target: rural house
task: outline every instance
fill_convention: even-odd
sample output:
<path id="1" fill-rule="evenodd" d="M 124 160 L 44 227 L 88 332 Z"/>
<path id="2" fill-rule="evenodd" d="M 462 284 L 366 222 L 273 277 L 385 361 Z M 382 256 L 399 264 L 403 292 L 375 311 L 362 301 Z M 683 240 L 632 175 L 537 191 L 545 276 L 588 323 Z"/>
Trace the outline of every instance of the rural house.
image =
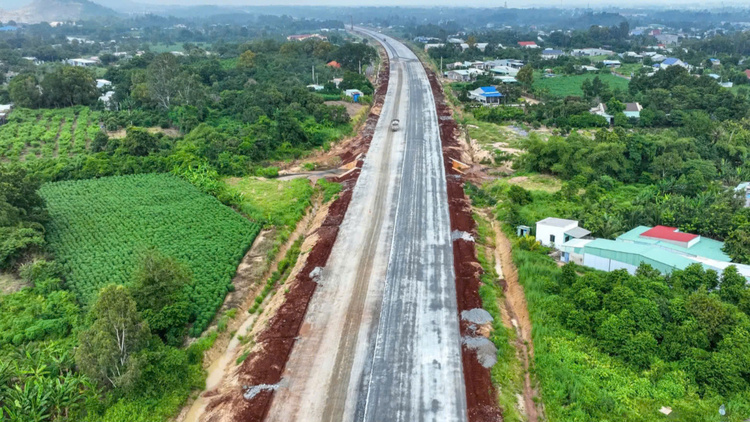
<path id="1" fill-rule="evenodd" d="M 481 87 L 475 90 L 469 92 L 469 98 L 476 101 L 487 104 L 499 104 L 501 99 L 503 96 L 496 88 L 492 86 L 486 87 Z"/>
<path id="2" fill-rule="evenodd" d="M 578 221 L 558 218 L 549 217 L 536 222 L 536 238 L 542 245 L 559 249 L 564 243 L 572 239 L 580 239 L 589 236 L 590 232 L 578 226 Z"/>

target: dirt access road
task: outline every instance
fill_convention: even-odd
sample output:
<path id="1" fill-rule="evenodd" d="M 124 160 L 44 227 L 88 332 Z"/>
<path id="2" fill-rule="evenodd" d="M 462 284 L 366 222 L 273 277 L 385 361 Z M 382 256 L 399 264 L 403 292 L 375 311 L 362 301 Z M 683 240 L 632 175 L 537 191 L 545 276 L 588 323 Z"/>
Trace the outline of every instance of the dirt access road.
<path id="1" fill-rule="evenodd" d="M 466 396 L 463 376 L 452 245 L 444 168 L 435 103 L 427 75 L 418 59 L 406 46 L 391 38 L 357 27 L 359 32 L 375 37 L 386 48 L 390 61 L 390 80 L 382 112 L 350 204 L 326 267 L 322 269 L 316 290 L 266 419 L 270 421 L 466 421 Z M 395 118 L 402 120 L 402 131 L 390 132 L 390 121 Z"/>

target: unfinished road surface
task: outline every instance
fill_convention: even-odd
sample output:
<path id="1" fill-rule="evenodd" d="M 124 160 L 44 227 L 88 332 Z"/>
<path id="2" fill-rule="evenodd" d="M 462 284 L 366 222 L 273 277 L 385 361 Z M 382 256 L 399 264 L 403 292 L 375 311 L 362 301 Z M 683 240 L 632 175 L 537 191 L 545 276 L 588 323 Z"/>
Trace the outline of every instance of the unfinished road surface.
<path id="1" fill-rule="evenodd" d="M 296 421 L 463 421 L 467 420 L 448 203 L 437 115 L 429 80 L 417 57 L 406 47 L 394 39 L 363 29 L 356 29 L 378 40 L 386 48 L 390 61 L 390 76 L 388 90 L 378 123 L 349 207 L 327 264 L 317 275 L 319 285 L 309 305 L 305 320 L 273 399 L 267 420 L 279 422 Z M 401 119 L 401 129 L 395 132 L 390 129 L 391 119 Z"/>

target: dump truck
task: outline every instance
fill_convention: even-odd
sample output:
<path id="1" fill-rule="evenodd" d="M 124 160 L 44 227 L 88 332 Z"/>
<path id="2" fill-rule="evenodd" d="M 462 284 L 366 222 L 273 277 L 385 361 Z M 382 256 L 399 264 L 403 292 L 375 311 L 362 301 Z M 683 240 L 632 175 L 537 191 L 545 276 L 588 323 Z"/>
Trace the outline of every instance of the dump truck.
<path id="1" fill-rule="evenodd" d="M 391 123 L 391 131 L 395 132 L 399 130 L 400 128 L 400 123 L 399 119 L 393 119 Z"/>

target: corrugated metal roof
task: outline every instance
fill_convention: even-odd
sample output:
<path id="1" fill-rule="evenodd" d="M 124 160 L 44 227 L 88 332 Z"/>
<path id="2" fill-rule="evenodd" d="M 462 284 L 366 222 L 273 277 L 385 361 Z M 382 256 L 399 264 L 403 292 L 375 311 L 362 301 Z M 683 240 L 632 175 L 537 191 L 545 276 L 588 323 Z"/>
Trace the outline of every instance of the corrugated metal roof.
<path id="1" fill-rule="evenodd" d="M 652 227 L 643 226 L 639 226 L 617 237 L 617 240 L 626 242 L 652 245 L 686 255 L 701 256 L 719 261 L 730 262 L 731 258 L 722 251 L 723 246 L 723 242 L 703 237 L 695 244 L 689 248 L 682 247 L 675 244 L 661 241 L 659 239 L 647 238 L 640 236 L 643 232 L 648 231 Z"/>
<path id="2" fill-rule="evenodd" d="M 687 233 L 679 232 L 677 228 L 673 227 L 664 226 L 658 225 L 640 234 L 642 236 L 672 241 L 685 242 L 689 242 L 697 238 L 698 236 L 693 234 Z"/>
<path id="3" fill-rule="evenodd" d="M 576 227 L 574 228 L 569 230 L 564 233 L 574 238 L 581 238 L 590 235 L 591 233 L 590 231 L 585 229 L 581 227 Z"/>

